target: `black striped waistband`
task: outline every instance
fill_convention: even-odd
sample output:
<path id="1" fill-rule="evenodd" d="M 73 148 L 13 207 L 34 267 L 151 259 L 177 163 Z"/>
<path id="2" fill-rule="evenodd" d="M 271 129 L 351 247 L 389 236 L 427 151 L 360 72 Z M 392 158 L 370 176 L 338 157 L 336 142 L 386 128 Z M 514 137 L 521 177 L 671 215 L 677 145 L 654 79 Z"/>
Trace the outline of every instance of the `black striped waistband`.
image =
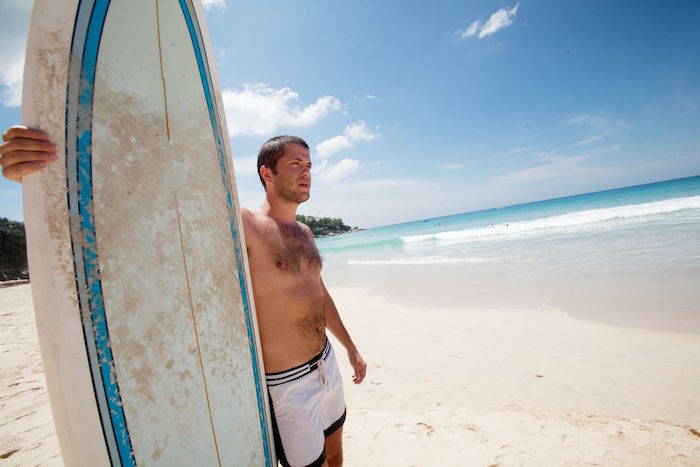
<path id="1" fill-rule="evenodd" d="M 322 352 L 307 362 L 303 364 L 285 371 L 272 373 L 266 373 L 267 386 L 277 386 L 300 378 L 312 372 L 317 369 L 320 361 L 327 358 L 331 350 L 331 346 L 327 337 L 326 339 L 325 346 Z"/>

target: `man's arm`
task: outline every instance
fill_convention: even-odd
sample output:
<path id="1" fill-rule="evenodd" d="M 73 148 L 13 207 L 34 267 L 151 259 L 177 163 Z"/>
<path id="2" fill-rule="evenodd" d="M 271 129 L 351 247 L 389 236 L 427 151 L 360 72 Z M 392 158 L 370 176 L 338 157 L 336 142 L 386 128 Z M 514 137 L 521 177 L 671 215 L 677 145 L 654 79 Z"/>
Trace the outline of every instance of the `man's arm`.
<path id="1" fill-rule="evenodd" d="M 42 131 L 21 126 L 11 126 L 2 136 L 3 142 L 0 146 L 0 161 L 3 176 L 13 181 L 21 183 L 23 177 L 43 168 L 57 158 L 57 146 L 51 142 L 48 135 Z"/>
<path id="2" fill-rule="evenodd" d="M 366 364 L 358 351 L 344 325 L 340 317 L 336 307 L 322 280 L 321 283 L 324 297 L 323 306 L 326 322 L 326 326 L 347 350 L 350 362 L 354 370 L 353 381 L 356 384 L 360 384 L 366 376 Z"/>
<path id="3" fill-rule="evenodd" d="M 243 228 L 244 235 L 246 244 L 246 250 L 250 259 L 251 253 L 251 244 L 253 243 L 255 232 L 254 224 L 255 222 L 255 214 L 249 209 L 245 208 L 241 208 L 241 213 Z"/>

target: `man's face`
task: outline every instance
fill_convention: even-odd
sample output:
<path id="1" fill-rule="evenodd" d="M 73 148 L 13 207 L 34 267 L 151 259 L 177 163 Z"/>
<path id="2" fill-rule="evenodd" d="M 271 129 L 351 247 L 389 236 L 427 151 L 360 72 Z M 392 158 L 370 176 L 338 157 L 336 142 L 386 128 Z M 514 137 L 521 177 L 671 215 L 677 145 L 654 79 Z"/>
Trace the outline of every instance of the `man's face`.
<path id="1" fill-rule="evenodd" d="M 274 188 L 277 194 L 283 199 L 297 203 L 301 203 L 309 199 L 311 180 L 310 170 L 312 166 L 308 149 L 301 145 L 292 143 L 285 146 L 284 154 L 279 160 L 277 164 L 277 174 L 273 174 Z"/>

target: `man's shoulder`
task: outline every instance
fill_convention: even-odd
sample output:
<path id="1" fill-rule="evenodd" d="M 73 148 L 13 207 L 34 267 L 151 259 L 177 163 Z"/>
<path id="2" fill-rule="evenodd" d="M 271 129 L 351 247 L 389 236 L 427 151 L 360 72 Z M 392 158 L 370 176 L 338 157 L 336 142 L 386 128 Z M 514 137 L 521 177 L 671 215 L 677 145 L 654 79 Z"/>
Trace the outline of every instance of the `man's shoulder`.
<path id="1" fill-rule="evenodd" d="M 272 219 L 264 213 L 258 210 L 254 210 L 246 208 L 241 208 L 241 214 L 246 245 L 249 257 L 256 256 L 258 252 L 264 251 L 269 243 L 269 233 L 272 227 L 268 224 Z"/>
<path id="2" fill-rule="evenodd" d="M 241 213 L 246 239 L 253 239 L 259 236 L 262 227 L 264 224 L 263 214 L 258 211 L 253 210 L 246 208 L 242 208 Z"/>
<path id="3" fill-rule="evenodd" d="M 247 236 L 262 236 L 269 232 L 275 225 L 274 220 L 267 214 L 259 210 L 254 210 L 246 208 L 241 208 L 241 214 L 243 222 L 243 226 Z"/>
<path id="4" fill-rule="evenodd" d="M 313 239 L 313 233 L 310 227 L 307 225 L 299 221 L 296 221 L 297 225 L 310 237 Z"/>
<path id="5" fill-rule="evenodd" d="M 268 216 L 257 210 L 253 210 L 245 207 L 241 209 L 241 215 L 243 220 L 244 226 L 248 224 L 254 225 L 264 223 L 270 218 Z"/>
<path id="6" fill-rule="evenodd" d="M 255 212 L 249 208 L 243 207 L 241 209 L 241 214 L 244 223 L 249 221 L 253 221 L 255 216 Z"/>

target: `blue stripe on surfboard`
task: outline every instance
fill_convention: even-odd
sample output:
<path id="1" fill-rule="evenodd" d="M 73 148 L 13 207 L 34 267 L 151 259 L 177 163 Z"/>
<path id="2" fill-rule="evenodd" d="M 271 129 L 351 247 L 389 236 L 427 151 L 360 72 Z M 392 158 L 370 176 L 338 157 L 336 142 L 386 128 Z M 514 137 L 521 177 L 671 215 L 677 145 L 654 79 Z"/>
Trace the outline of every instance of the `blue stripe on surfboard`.
<path id="1" fill-rule="evenodd" d="M 83 335 L 92 381 L 92 387 L 109 456 L 118 460 L 119 454 L 103 389 L 98 359 L 91 357 L 96 354 L 95 343 L 85 271 L 83 250 L 80 246 L 82 242 L 80 228 L 80 206 L 78 200 L 78 168 L 77 143 L 80 88 L 81 67 L 87 31 L 95 0 L 82 0 L 82 7 L 77 11 L 71 48 L 67 92 L 66 119 L 66 157 L 67 199 L 70 218 L 71 246 L 74 258 L 74 266 L 77 295 L 83 329 Z"/>
<path id="2" fill-rule="evenodd" d="M 261 431 L 267 466 L 271 466 L 273 461 L 269 441 L 268 426 L 260 372 L 256 342 L 253 330 L 251 311 L 249 306 L 248 289 L 241 250 L 242 246 L 238 231 L 237 218 L 227 166 L 226 153 L 224 149 L 223 137 L 218 110 L 212 94 L 213 87 L 203 41 L 197 21 L 193 21 L 196 16 L 191 0 L 179 0 L 189 30 L 200 74 L 218 152 L 220 165 L 230 219 L 230 225 L 237 264 L 247 330 L 254 373 Z"/>
<path id="3" fill-rule="evenodd" d="M 92 183 L 92 113 L 95 73 L 100 42 L 110 0 L 81 0 L 76 15 L 69 67 L 66 113 L 66 157 L 69 211 L 71 215 L 70 227 L 78 296 L 84 335 L 93 382 L 93 386 L 111 465 L 118 466 L 136 466 L 120 396 L 112 356 L 102 294 L 94 222 Z"/>

